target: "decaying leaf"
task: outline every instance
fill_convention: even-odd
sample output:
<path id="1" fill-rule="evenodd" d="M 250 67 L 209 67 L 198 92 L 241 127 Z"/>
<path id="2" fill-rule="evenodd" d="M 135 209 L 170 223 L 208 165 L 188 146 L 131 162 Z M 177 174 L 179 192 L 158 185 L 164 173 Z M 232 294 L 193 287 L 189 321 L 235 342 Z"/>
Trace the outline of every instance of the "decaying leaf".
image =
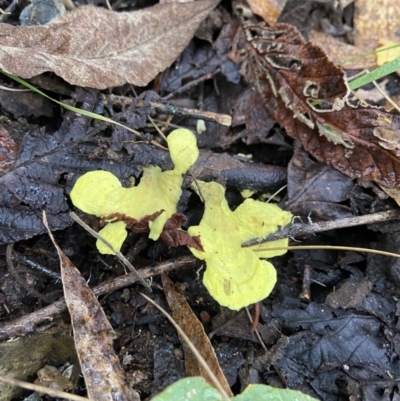
<path id="1" fill-rule="evenodd" d="M 8 169 L 14 162 L 17 156 L 18 149 L 18 145 L 17 145 L 12 137 L 6 129 L 0 124 L 0 171 L 4 171 Z"/>
<path id="2" fill-rule="evenodd" d="M 207 336 L 201 323 L 191 309 L 184 296 L 177 291 L 172 281 L 164 274 L 161 275 L 165 295 L 175 321 L 186 334 L 203 357 L 228 395 L 233 396 L 231 390 L 224 374 L 221 369 L 217 358 L 213 349 L 210 341 Z M 185 355 L 185 362 L 186 374 L 189 376 L 203 376 L 209 383 L 213 385 L 212 381 L 182 337 L 181 340 Z"/>
<path id="3" fill-rule="evenodd" d="M 329 60 L 322 49 L 304 40 L 295 27 L 285 24 L 279 24 L 271 29 L 262 24 L 256 25 L 245 25 L 242 33 L 237 39 L 232 56 L 238 62 L 242 62 L 242 72 L 249 81 L 253 83 L 262 96 L 266 107 L 278 123 L 285 127 L 288 134 L 301 142 L 305 149 L 318 160 L 330 164 L 343 173 L 351 177 L 374 181 L 387 187 L 400 187 L 400 162 L 397 145 L 400 126 L 400 114 L 395 110 L 388 112 L 381 108 L 370 106 L 350 104 L 347 99 L 348 91 L 343 71 Z"/>
<path id="4" fill-rule="evenodd" d="M 40 95 L 29 91 L 20 92 L 1 90 L 0 88 L 0 106 L 3 112 L 6 111 L 12 114 L 15 118 L 35 116 L 33 117 L 45 116 L 50 117 L 54 116 L 55 105 L 49 100 Z"/>
<path id="5" fill-rule="evenodd" d="M 354 10 L 354 37 L 355 45 L 365 52 L 369 50 L 374 50 L 383 39 L 388 40 L 398 41 L 398 31 L 400 28 L 400 8 L 397 1 L 379 0 L 372 1 L 368 0 L 356 0 Z"/>
<path id="6" fill-rule="evenodd" d="M 64 193 L 65 187 L 60 182 L 67 178 L 67 183 L 77 175 L 83 172 L 100 168 L 107 169 L 124 178 L 141 173 L 140 168 L 117 161 L 98 158 L 89 159 L 85 153 L 82 141 L 87 133 L 91 119 L 68 111 L 59 130 L 53 134 L 45 133 L 41 128 L 28 133 L 20 146 L 18 157 L 14 163 L 0 178 L 0 185 L 2 189 L 0 193 L 0 243 L 10 243 L 45 232 L 41 217 L 41 210 L 46 209 L 50 226 L 52 230 L 62 229 L 72 224 L 72 219 L 68 216 L 69 206 Z M 83 109 L 92 110 L 97 101 L 97 94 L 80 91 L 76 98 L 83 103 Z"/>
<path id="7" fill-rule="evenodd" d="M 376 67 L 376 59 L 375 55 L 372 55 L 360 57 L 360 56 L 365 54 L 365 50 L 343 42 L 335 38 L 323 31 L 312 31 L 309 36 L 309 41 L 323 48 L 327 54 L 336 64 L 350 59 L 355 58 L 354 60 L 344 63 L 343 68 L 348 69 L 372 69 Z"/>
<path id="8" fill-rule="evenodd" d="M 185 224 L 187 220 L 186 216 L 180 213 L 175 213 L 169 218 L 165 224 L 162 232 L 160 238 L 169 248 L 173 247 L 182 246 L 188 246 L 196 249 L 202 251 L 201 241 L 199 237 L 191 237 L 187 232 L 182 230 L 181 226 Z"/>
<path id="9" fill-rule="evenodd" d="M 45 26 L 23 27 L 0 24 L 0 68 L 9 73 L 25 78 L 29 78 L 51 70 L 73 85 L 103 89 L 129 83 L 143 87 L 173 62 L 187 45 L 201 22 L 219 0 L 205 0 L 188 3 L 172 3 L 156 5 L 136 12 L 119 13 L 105 9 L 85 6 L 61 16 Z"/>
<path id="10" fill-rule="evenodd" d="M 302 148 L 298 148 L 295 152 L 288 166 L 288 200 L 287 207 L 295 216 L 310 217 L 314 222 L 315 219 L 324 220 L 335 220 L 352 216 L 351 209 L 346 205 L 342 203 L 349 199 L 350 193 L 354 185 L 353 180 L 339 172 L 331 166 L 324 163 L 319 163 L 312 159 Z"/>
<path id="11" fill-rule="evenodd" d="M 12 341 L 2 341 L 0 344 L 0 376 L 26 381 L 35 376 L 39 369 L 46 364 L 52 364 L 60 366 L 69 361 L 74 365 L 72 378 L 75 382 L 80 374 L 79 363 L 74 347 L 73 339 L 70 335 L 69 330 L 57 330 L 46 330 L 46 332 L 38 332 L 33 335 L 16 338 Z M 0 401 L 8 401 L 14 399 L 22 395 L 22 389 L 12 385 L 0 382 Z"/>
<path id="12" fill-rule="evenodd" d="M 252 11 L 256 14 L 260 16 L 271 26 L 275 25 L 280 15 L 286 4 L 287 0 L 248 0 L 249 5 Z"/>
<path id="13" fill-rule="evenodd" d="M 113 341 L 116 337 L 115 333 L 104 312 L 99 302 L 80 273 L 65 254 L 60 250 L 49 229 L 49 234 L 58 253 L 60 261 L 60 267 L 65 299 L 71 318 L 74 335 L 75 347 L 77 352 L 88 393 L 89 398 L 101 401 L 140 401 L 139 394 L 130 388 L 126 380 L 125 373 L 113 348 Z"/>

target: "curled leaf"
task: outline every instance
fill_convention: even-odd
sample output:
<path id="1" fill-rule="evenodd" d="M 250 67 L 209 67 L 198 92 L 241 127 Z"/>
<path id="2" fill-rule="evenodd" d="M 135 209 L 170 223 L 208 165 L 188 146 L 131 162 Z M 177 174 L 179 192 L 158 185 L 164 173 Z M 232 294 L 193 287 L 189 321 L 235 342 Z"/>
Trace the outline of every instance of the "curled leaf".
<path id="1" fill-rule="evenodd" d="M 299 140 L 307 151 L 318 160 L 329 164 L 350 177 L 374 181 L 386 187 L 400 187 L 400 168 L 399 147 L 400 113 L 395 110 L 388 112 L 381 108 L 372 106 L 351 104 L 348 99 L 348 90 L 343 71 L 330 60 L 321 48 L 305 41 L 295 27 L 285 24 L 278 24 L 273 28 L 269 28 L 262 24 L 244 26 L 242 34 L 238 35 L 232 54 L 234 61 L 242 63 L 242 72 L 261 94 L 265 106 L 278 123 L 284 126 L 289 135 Z"/>
<path id="2" fill-rule="evenodd" d="M 160 236 L 160 238 L 169 248 L 173 247 L 182 246 L 188 246 L 198 250 L 203 251 L 200 238 L 197 236 L 191 237 L 187 232 L 182 230 L 181 226 L 185 224 L 187 220 L 185 215 L 180 213 L 176 213 L 167 220 Z"/>

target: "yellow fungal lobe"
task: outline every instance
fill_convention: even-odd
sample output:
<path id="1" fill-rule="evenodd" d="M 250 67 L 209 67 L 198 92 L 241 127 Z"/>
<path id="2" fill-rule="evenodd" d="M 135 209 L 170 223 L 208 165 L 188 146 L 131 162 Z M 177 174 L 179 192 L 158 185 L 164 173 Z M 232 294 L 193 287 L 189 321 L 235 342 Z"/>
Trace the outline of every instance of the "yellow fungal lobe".
<path id="1" fill-rule="evenodd" d="M 250 199 L 246 199 L 235 211 L 231 211 L 225 198 L 225 188 L 214 182 L 206 183 L 201 181 L 197 183 L 205 203 L 205 210 L 202 220 L 198 226 L 189 227 L 188 233 L 192 236 L 199 235 L 204 251 L 203 252 L 190 248 L 194 255 L 207 263 L 207 269 L 204 275 L 203 282 L 212 296 L 222 305 L 235 310 L 259 301 L 267 297 L 272 290 L 276 282 L 276 271 L 270 262 L 258 259 L 261 257 L 266 258 L 283 254 L 286 251 L 277 251 L 253 252 L 254 248 L 241 248 L 242 243 L 253 238 L 264 237 L 277 230 L 279 226 L 284 226 L 290 222 L 291 214 L 274 205 L 261 202 Z M 263 248 L 270 247 L 287 246 L 288 240 L 284 239 L 261 245 Z"/>
<path id="2" fill-rule="evenodd" d="M 149 237 L 154 240 L 158 239 L 168 218 L 177 211 L 177 204 L 182 193 L 181 187 L 183 180 L 182 176 L 195 162 L 199 155 L 195 135 L 187 129 L 177 129 L 170 133 L 167 139 L 172 160 L 174 164 L 174 169 L 162 172 L 158 166 L 144 167 L 142 177 L 138 186 L 127 188 L 122 187 L 119 179 L 109 172 L 103 171 L 92 171 L 81 176 L 76 182 L 70 194 L 73 204 L 84 212 L 101 217 L 106 217 L 114 213 L 123 214 L 137 220 L 161 210 L 165 211 L 153 221 L 149 223 L 150 231 Z M 99 233 L 119 251 L 126 237 L 125 223 L 121 222 L 108 223 Z M 115 254 L 109 248 L 98 240 L 97 245 L 99 252 L 107 254 Z"/>

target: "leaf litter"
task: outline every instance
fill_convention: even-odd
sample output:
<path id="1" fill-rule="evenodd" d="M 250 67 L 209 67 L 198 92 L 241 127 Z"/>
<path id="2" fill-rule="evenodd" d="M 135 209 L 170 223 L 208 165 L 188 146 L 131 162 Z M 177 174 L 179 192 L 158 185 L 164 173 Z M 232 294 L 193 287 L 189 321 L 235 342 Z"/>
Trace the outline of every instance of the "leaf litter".
<path id="1" fill-rule="evenodd" d="M 195 65 L 186 75 L 181 72 L 179 62 L 190 65 L 190 54 L 175 63 L 165 75 L 176 72 L 178 80 L 174 90 L 180 90 L 179 85 L 210 73 L 214 82 L 201 81 L 199 88 L 190 87 L 187 94 L 181 93 L 181 99 L 219 99 L 225 96 L 230 104 L 238 104 L 236 125 L 232 131 L 219 132 L 214 146 L 209 138 L 204 143 L 211 147 L 224 146 L 230 154 L 202 150 L 200 164 L 192 170 L 228 186 L 227 198 L 230 205 L 236 206 L 243 201 L 237 193 L 243 189 L 256 190 L 255 197 L 273 188 L 273 179 L 260 179 L 273 170 L 281 185 L 285 179 L 287 163 L 291 159 L 287 207 L 310 221 L 387 209 L 391 205 L 375 187 L 373 192 L 362 188 L 324 163 L 330 164 L 352 178 L 371 180 L 396 191 L 398 184 L 397 114 L 373 107 L 346 103 L 347 89 L 342 72 L 330 63 L 323 52 L 306 43 L 293 28 L 277 24 L 263 40 L 271 46 L 260 65 L 258 58 L 265 49 L 261 46 L 249 61 L 256 64 L 257 79 L 250 75 L 249 83 L 259 89 L 238 102 L 239 96 L 249 87 L 242 81 L 235 91 L 235 66 L 226 62 L 232 73 L 222 75 Z M 366 398 L 390 391 L 396 396 L 398 391 L 392 384 L 397 371 L 396 360 L 399 351 L 396 321 L 398 317 L 396 261 L 385 258 L 323 251 L 298 251 L 278 263 L 278 283 L 272 295 L 261 304 L 259 328 L 263 339 L 271 348 L 267 354 L 260 352 L 254 336 L 247 333 L 242 318 L 226 315 L 209 298 L 194 270 L 189 274 L 179 271 L 175 275 L 189 286 L 186 296 L 192 308 L 212 315 L 202 324 L 210 332 L 210 323 L 216 327 L 214 342 L 220 361 L 226 355 L 243 354 L 247 346 L 246 358 L 233 363 L 228 382 L 234 385 L 240 368 L 240 386 L 260 381 L 277 386 L 285 385 L 327 400 L 353 397 Z M 4 208 L 10 213 L 4 221 L 5 242 L 19 241 L 44 231 L 39 217 L 43 208 L 47 209 L 52 230 L 70 225 L 67 213 L 71 208 L 66 195 L 79 175 L 94 168 L 111 171 L 128 186 L 128 176 L 140 177 L 141 167 L 148 164 L 160 164 L 165 169 L 171 168 L 166 152 L 145 143 L 133 143 L 132 137 L 122 128 L 94 137 L 102 128 L 94 127 L 88 118 L 67 112 L 61 127 L 52 134 L 37 129 L 27 135 L 11 155 L 9 170 L 2 174 L 8 195 L 3 195 Z M 132 369 L 136 388 L 155 394 L 169 383 L 152 382 L 151 362 L 154 337 L 164 340 L 158 344 L 179 344 L 172 331 L 137 299 L 135 286 L 124 291 L 116 291 L 103 302 L 108 309 L 111 323 L 119 328 L 117 347 L 128 352 L 122 359 L 126 370 Z M 321 234 L 309 239 L 310 243 L 350 243 L 357 246 L 385 248 L 397 250 L 398 221 L 372 226 Z M 148 266 L 151 259 L 167 258 L 183 253 L 182 248 L 165 249 L 158 243 L 143 242 L 140 233 L 130 233 L 126 250 L 139 266 Z M 288 154 L 291 144 L 275 122 L 300 141 L 316 160 L 299 151 L 284 162 L 282 157 L 275 166 L 270 166 L 277 154 Z M 201 206 L 185 192 L 180 211 L 187 215 L 187 226 L 198 224 Z M 74 97 L 89 110 L 101 109 L 101 102 L 95 93 L 82 92 Z M 36 260 L 41 260 L 34 246 L 40 242 L 39 237 L 16 245 L 18 253 L 23 251 Z M 87 250 L 87 242 L 83 241 L 72 254 L 83 271 L 94 263 L 82 262 L 82 256 Z M 230 42 L 216 54 L 208 51 L 208 60 L 226 60 Z M 113 266 L 113 260 L 107 258 L 92 269 L 96 281 L 97 271 L 111 274 L 104 265 Z M 315 73 L 315 65 L 327 75 L 332 72 L 337 84 L 329 86 L 329 80 Z M 308 287 L 312 301 L 307 305 L 299 299 L 299 293 Z M 269 116 L 268 129 L 254 121 L 256 115 Z M 247 98 L 258 107 L 257 96 L 267 108 L 246 107 Z M 36 217 L 35 224 L 22 229 L 31 213 Z M 292 12 L 289 1 L 282 15 L 284 21 Z M 338 33 L 341 27 L 325 23 L 324 27 Z M 175 236 L 180 224 L 173 223 L 169 234 Z M 39 168 L 46 165 L 54 167 L 54 175 Z M 306 11 L 316 2 L 304 2 L 301 8 Z M 185 125 L 189 120 L 174 118 L 173 122 Z M 319 5 L 314 16 L 329 8 Z M 252 153 L 255 163 L 242 154 Z M 304 273 L 304 265 L 309 274 L 312 286 Z M 106 112 L 113 114 L 113 106 L 108 105 Z M 171 240 L 171 245 L 179 244 L 180 238 Z M 218 339 L 224 334 L 224 349 Z M 65 231 L 58 233 L 65 242 Z M 333 297 L 337 288 L 340 299 Z M 370 160 L 371 170 L 364 168 Z M 172 90 L 164 85 L 164 93 Z M 132 332 L 141 333 L 132 339 Z M 125 118 L 123 109 L 118 116 Z M 238 140 L 248 143 L 245 148 Z M 216 88 L 222 95 L 213 94 Z M 135 365 L 128 365 L 131 357 Z M 191 51 L 196 51 L 196 40 Z M 34 182 L 36 191 L 30 189 Z"/>
<path id="2" fill-rule="evenodd" d="M 48 226 L 45 213 L 43 213 L 43 219 L 52 241 L 57 251 L 60 261 L 60 267 L 65 299 L 71 318 L 71 324 L 73 329 L 75 346 L 86 385 L 89 398 L 100 401 L 113 399 L 124 401 L 139 401 L 140 397 L 138 393 L 131 389 L 128 384 L 125 373 L 113 348 L 113 341 L 116 335 L 99 302 L 79 271 L 62 251 L 54 239 Z"/>
<path id="3" fill-rule="evenodd" d="M 89 6 L 80 8 L 57 18 L 47 25 L 32 27 L 28 29 L 0 23 L 0 68 L 9 73 L 24 78 L 30 78 L 47 71 L 52 71 L 73 85 L 102 89 L 122 85 L 127 82 L 139 86 L 145 86 L 159 73 L 169 67 L 187 45 L 201 22 L 216 4 L 217 0 L 204 0 L 199 2 L 162 4 L 130 13 L 119 13 Z"/>

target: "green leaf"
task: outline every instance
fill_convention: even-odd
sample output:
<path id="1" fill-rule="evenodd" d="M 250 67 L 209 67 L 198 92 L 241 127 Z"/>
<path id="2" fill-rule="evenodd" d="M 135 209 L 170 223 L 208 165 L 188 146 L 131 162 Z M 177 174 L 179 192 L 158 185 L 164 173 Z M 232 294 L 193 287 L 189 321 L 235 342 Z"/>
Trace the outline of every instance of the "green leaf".
<path id="1" fill-rule="evenodd" d="M 358 78 L 348 83 L 349 88 L 352 90 L 358 89 L 358 88 L 371 82 L 386 76 L 400 69 L 400 58 L 396 58 L 398 59 L 393 60 Z"/>
<path id="2" fill-rule="evenodd" d="M 302 393 L 294 390 L 275 388 L 270 386 L 257 384 L 259 385 L 249 385 L 243 393 L 233 398 L 234 401 L 318 401 L 318 400 Z"/>
<path id="3" fill-rule="evenodd" d="M 215 388 L 210 385 L 201 377 L 191 377 L 182 379 L 174 383 L 150 401 L 218 401 L 224 400 L 222 396 Z"/>
<path id="4" fill-rule="evenodd" d="M 152 401 L 220 401 L 224 399 L 217 390 L 211 386 L 201 377 L 192 377 L 179 380 L 170 386 L 165 390 L 152 399 Z M 232 401 L 317 401 L 316 399 L 297 391 L 292 390 L 275 388 L 264 385 L 249 385 L 243 393 L 237 396 L 232 398 Z"/>

